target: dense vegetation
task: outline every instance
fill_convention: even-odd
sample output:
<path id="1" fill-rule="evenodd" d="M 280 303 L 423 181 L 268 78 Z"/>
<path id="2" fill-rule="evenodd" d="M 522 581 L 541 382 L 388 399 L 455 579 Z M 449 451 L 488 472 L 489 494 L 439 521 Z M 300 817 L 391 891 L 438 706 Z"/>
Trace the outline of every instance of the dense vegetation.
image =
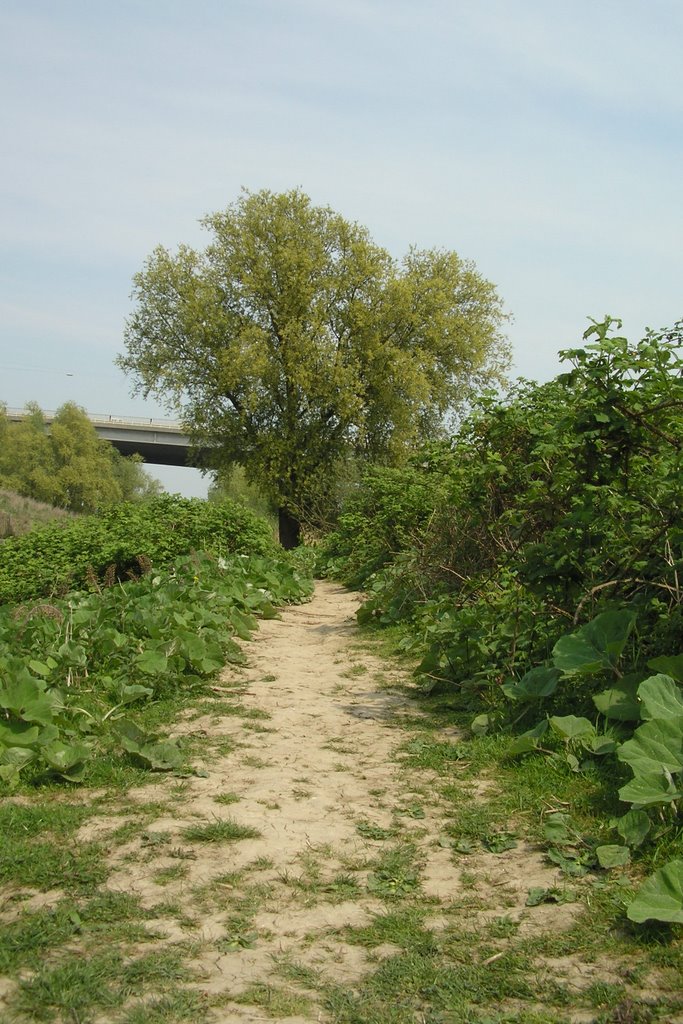
<path id="1" fill-rule="evenodd" d="M 60 523 L 37 528 L 24 536 L 5 539 L 0 550 L 0 603 L 24 601 L 65 591 L 72 588 L 96 587 L 103 581 L 110 583 L 138 576 L 153 566 L 160 569 L 193 550 L 208 550 L 217 555 L 232 553 L 274 553 L 275 547 L 271 530 L 266 523 L 244 507 L 229 501 L 212 503 L 162 494 L 143 503 L 123 502 L 103 508 L 98 514 L 78 517 L 65 525 Z"/>
<path id="2" fill-rule="evenodd" d="M 312 585 L 282 553 L 278 554 L 266 524 L 241 507 L 227 502 L 221 505 L 161 497 L 143 505 L 117 505 L 98 517 L 82 517 L 66 527 L 44 527 L 0 546 L 0 576 L 4 605 L 0 606 L 0 783 L 14 788 L 22 779 L 36 782 L 57 776 L 73 782 L 91 779 L 102 759 L 128 757 L 155 770 L 178 769 L 186 761 L 182 748 L 138 726 L 134 711 L 179 691 L 199 693 L 226 662 L 243 659 L 236 639 L 248 639 L 259 617 L 274 617 L 276 604 L 306 599 Z M 56 581 L 63 585 L 68 577 L 80 586 L 57 599 L 52 595 Z M 124 585 L 112 585 L 123 576 L 130 577 Z"/>
<path id="3" fill-rule="evenodd" d="M 359 613 L 360 621 L 403 626 L 402 647 L 420 655 L 419 674 L 427 691 L 442 692 L 467 718 L 474 733 L 508 736 L 507 757 L 546 756 L 562 760 L 570 770 L 599 775 L 615 820 L 614 841 L 601 857 L 628 860 L 630 848 L 641 847 L 658 865 L 662 849 L 680 857 L 683 830 L 679 814 L 683 794 L 683 593 L 680 586 L 683 567 L 683 325 L 632 344 L 611 330 L 621 323 L 607 320 L 588 329 L 584 347 L 562 353 L 572 368 L 545 386 L 522 382 L 505 401 L 484 397 L 451 443 L 426 447 L 405 471 L 372 470 L 345 510 L 326 547 L 327 569 L 369 593 Z M 670 893 L 669 908 L 647 916 L 683 921 L 683 861 L 674 859 L 656 885 Z"/>
<path id="4" fill-rule="evenodd" d="M 9 422 L 4 407 L 0 404 L 0 487 L 47 504 L 79 513 L 93 512 L 109 502 L 146 498 L 159 493 L 161 485 L 143 469 L 141 459 L 135 455 L 125 459 L 109 442 L 100 439 L 85 412 L 73 403 L 67 403 L 58 409 L 49 427 L 38 405 L 28 405 L 26 418 L 18 422 Z"/>

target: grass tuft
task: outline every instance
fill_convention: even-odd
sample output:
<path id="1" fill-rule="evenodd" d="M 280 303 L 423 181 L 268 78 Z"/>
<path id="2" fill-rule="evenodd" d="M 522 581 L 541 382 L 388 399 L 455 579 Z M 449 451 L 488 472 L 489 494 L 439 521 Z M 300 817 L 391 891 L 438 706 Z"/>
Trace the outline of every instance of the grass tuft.
<path id="1" fill-rule="evenodd" d="M 254 838 L 258 838 L 262 834 L 257 830 L 248 826 L 241 825 L 231 819 L 218 819 L 214 821 L 192 825 L 183 829 L 181 834 L 187 840 L 193 842 L 230 842 Z"/>

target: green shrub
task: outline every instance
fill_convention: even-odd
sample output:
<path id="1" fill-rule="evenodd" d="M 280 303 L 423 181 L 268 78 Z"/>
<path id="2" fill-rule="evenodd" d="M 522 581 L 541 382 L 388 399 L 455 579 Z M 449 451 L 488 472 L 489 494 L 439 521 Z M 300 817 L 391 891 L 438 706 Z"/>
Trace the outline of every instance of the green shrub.
<path id="1" fill-rule="evenodd" d="M 363 583 L 370 595 L 360 617 L 384 623 L 409 622 L 429 680 L 457 686 L 479 680 L 492 687 L 507 677 L 517 677 L 547 658 L 555 640 L 575 622 L 580 624 L 607 607 L 637 609 L 645 650 L 654 654 L 677 653 L 681 642 L 681 576 L 683 569 L 683 366 L 681 325 L 659 335 L 650 332 L 636 346 L 609 332 L 615 322 L 608 320 L 585 333 L 597 341 L 562 354 L 574 368 L 544 386 L 522 381 L 504 401 L 485 395 L 451 441 L 414 460 L 408 470 L 369 473 L 365 489 L 348 504 L 328 545 L 329 567 L 349 583 Z"/>
<path id="2" fill-rule="evenodd" d="M 175 559 L 167 568 L 100 592 L 72 592 L 65 597 L 18 608 L 0 607 L 0 788 L 58 778 L 82 782 L 101 757 L 126 754 L 136 765 L 157 770 L 178 769 L 184 761 L 181 748 L 140 727 L 140 711 L 151 703 L 199 692 L 226 663 L 245 661 L 238 642 L 250 638 L 259 618 L 274 618 L 278 604 L 307 600 L 313 585 L 283 552 L 268 556 L 235 554 L 219 557 L 198 552 Z"/>
<path id="3" fill-rule="evenodd" d="M 356 491 L 345 502 L 335 530 L 324 539 L 319 562 L 322 572 L 340 577 L 351 587 L 363 586 L 372 574 L 395 558 L 399 553 L 413 547 L 443 490 L 443 478 L 436 469 L 438 446 L 431 452 L 426 450 L 412 460 L 410 465 L 402 468 L 372 467 L 366 470 Z"/>
<path id="4" fill-rule="evenodd" d="M 81 517 L 66 525 L 47 525 L 21 537 L 7 539 L 0 547 L 0 603 L 23 601 L 88 586 L 96 586 L 106 577 L 107 581 L 122 580 L 138 575 L 147 566 L 162 567 L 192 550 L 207 550 L 218 554 L 275 552 L 275 545 L 268 525 L 247 509 L 233 502 L 210 503 L 200 500 L 163 495 L 142 503 L 121 503 L 109 506 L 96 515 Z"/>

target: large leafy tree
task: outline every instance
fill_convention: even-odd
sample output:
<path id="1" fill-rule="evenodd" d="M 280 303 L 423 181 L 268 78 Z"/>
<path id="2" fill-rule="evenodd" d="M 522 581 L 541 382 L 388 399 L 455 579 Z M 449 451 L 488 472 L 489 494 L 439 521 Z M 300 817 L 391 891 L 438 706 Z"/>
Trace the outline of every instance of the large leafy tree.
<path id="1" fill-rule="evenodd" d="M 500 329 L 505 316 L 494 286 L 453 252 L 412 250 L 399 264 L 371 240 L 367 231 L 327 208 L 316 207 L 301 190 L 281 194 L 244 192 L 235 204 L 202 220 L 212 239 L 201 253 L 183 244 L 174 255 L 159 246 L 134 279 L 135 309 L 126 326 L 126 353 L 118 363 L 135 377 L 137 390 L 157 395 L 182 416 L 196 446 L 211 452 L 215 465 L 237 465 L 279 506 L 280 536 L 286 547 L 298 543 L 301 523 L 314 520 L 327 503 L 341 468 L 352 454 L 390 463 L 402 460 L 414 441 L 438 431 L 446 414 L 467 399 L 473 389 L 501 378 L 509 355 Z"/>

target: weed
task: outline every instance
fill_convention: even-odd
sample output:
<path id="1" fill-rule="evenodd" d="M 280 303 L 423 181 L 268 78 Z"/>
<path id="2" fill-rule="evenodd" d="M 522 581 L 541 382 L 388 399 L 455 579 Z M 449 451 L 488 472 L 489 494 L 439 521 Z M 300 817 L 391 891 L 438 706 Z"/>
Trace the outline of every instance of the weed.
<path id="1" fill-rule="evenodd" d="M 393 912 L 375 916 L 370 924 L 362 927 L 348 928 L 344 930 L 344 938 L 349 942 L 371 948 L 387 943 L 405 949 L 413 949 L 424 948 L 426 953 L 435 946 L 433 934 L 424 928 L 425 908 L 410 906 Z"/>
<path id="2" fill-rule="evenodd" d="M 214 802 L 223 805 L 229 805 L 240 801 L 240 797 L 232 792 L 219 793 L 213 797 Z"/>
<path id="3" fill-rule="evenodd" d="M 31 839 L 19 834 L 9 834 L 0 848 L 0 881 L 45 891 L 51 889 L 63 889 L 67 891 L 89 890 L 103 882 L 107 874 L 102 847 L 96 843 L 73 844 L 73 849 L 62 841 Z"/>
<path id="4" fill-rule="evenodd" d="M 332 878 L 329 882 L 324 883 L 321 887 L 321 892 L 326 896 L 336 902 L 348 900 L 359 897 L 361 893 L 361 889 L 357 881 L 352 874 L 343 873 L 339 873 Z"/>
<path id="5" fill-rule="evenodd" d="M 163 996 L 144 1000 L 127 1011 L 121 1019 L 121 1024 L 179 1024 L 186 1020 L 192 1024 L 200 1024 L 207 1019 L 209 1008 L 206 996 L 189 989 L 171 987 L 172 991 L 166 991 Z"/>
<path id="6" fill-rule="evenodd" d="M 159 869 L 152 875 L 152 879 L 155 884 L 162 886 L 182 879 L 186 877 L 188 873 L 188 867 L 184 864 L 177 864 L 171 866 Z"/>
<path id="7" fill-rule="evenodd" d="M 399 829 L 395 828 L 385 828 L 378 825 L 375 825 L 368 821 L 361 821 L 356 823 L 356 831 L 365 838 L 380 841 L 388 839 L 396 835 Z"/>
<path id="8" fill-rule="evenodd" d="M 341 674 L 343 678 L 358 678 L 368 673 L 368 667 L 364 664 L 360 662 L 354 664 L 347 670 Z"/>
<path id="9" fill-rule="evenodd" d="M 253 755 L 247 755 L 242 758 L 242 764 L 246 766 L 259 769 L 267 767 L 269 763 L 260 757 Z"/>
<path id="10" fill-rule="evenodd" d="M 266 856 L 260 856 L 248 865 L 249 869 L 255 871 L 268 870 L 274 868 L 274 861 L 270 858 Z"/>
<path id="11" fill-rule="evenodd" d="M 276 958 L 276 971 L 281 977 L 307 988 L 313 989 L 317 989 L 320 984 L 322 976 L 321 972 L 301 963 L 287 958 Z"/>
<path id="12" fill-rule="evenodd" d="M 215 821 L 192 825 L 183 829 L 181 834 L 187 840 L 193 842 L 229 842 L 260 837 L 260 833 L 254 828 L 241 825 L 230 819 L 216 819 Z"/>
<path id="13" fill-rule="evenodd" d="M 251 986 L 238 996 L 232 997 L 234 1001 L 243 1005 L 254 1005 L 260 1007 L 270 1016 L 275 1018 L 309 1014 L 311 1004 L 310 999 L 298 993 L 262 983 L 258 983 Z"/>

